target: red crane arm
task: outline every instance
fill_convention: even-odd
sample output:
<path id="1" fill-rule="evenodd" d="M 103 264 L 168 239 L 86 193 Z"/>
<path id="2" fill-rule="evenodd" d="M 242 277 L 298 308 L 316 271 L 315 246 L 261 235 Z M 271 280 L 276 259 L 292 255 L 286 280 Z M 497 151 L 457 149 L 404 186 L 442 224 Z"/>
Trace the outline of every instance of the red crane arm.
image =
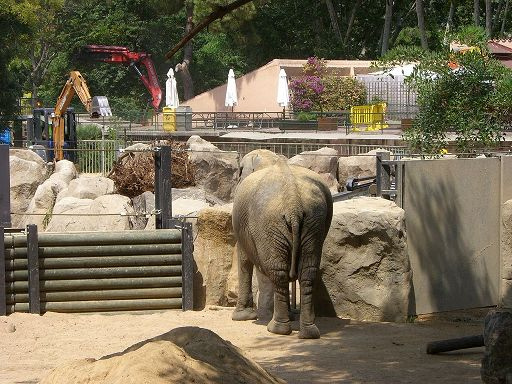
<path id="1" fill-rule="evenodd" d="M 108 63 L 117 63 L 127 65 L 134 70 L 150 93 L 152 97 L 151 103 L 154 109 L 158 111 L 162 98 L 162 93 L 153 63 L 149 54 L 144 52 L 131 52 L 128 48 L 119 46 L 87 45 L 82 49 L 82 56 L 85 58 Z M 138 66 L 139 62 L 146 68 L 146 74 L 142 73 Z"/>

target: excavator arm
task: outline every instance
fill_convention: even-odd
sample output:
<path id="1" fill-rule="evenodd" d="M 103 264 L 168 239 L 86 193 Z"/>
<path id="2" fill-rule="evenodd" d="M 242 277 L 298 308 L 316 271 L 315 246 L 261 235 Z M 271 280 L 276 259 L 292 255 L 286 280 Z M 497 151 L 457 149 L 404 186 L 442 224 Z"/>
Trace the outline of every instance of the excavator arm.
<path id="1" fill-rule="evenodd" d="M 151 103 L 154 109 L 158 111 L 162 97 L 162 93 L 153 63 L 149 54 L 144 52 L 131 52 L 128 48 L 119 46 L 87 45 L 82 48 L 80 56 L 81 58 L 109 63 L 125 64 L 135 72 L 151 95 L 152 98 Z M 141 71 L 139 64 L 144 66 L 146 74 Z"/>
<path id="2" fill-rule="evenodd" d="M 63 159 L 63 153 L 65 122 L 64 117 L 74 95 L 77 94 L 87 111 L 92 117 L 107 116 L 112 115 L 106 96 L 96 96 L 92 99 L 85 80 L 82 76 L 79 71 L 71 71 L 69 77 L 61 91 L 56 103 L 53 116 L 52 115 L 53 135 L 55 159 L 59 160 Z"/>

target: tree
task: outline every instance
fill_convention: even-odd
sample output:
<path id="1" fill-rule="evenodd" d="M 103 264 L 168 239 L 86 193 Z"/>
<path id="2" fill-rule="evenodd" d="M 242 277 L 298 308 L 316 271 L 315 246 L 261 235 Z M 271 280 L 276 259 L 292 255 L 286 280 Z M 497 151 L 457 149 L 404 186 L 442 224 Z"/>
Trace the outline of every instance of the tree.
<path id="1" fill-rule="evenodd" d="M 447 133 L 455 133 L 459 153 L 467 154 L 475 150 L 495 147 L 502 139 L 503 126 L 511 119 L 512 106 L 508 98 L 512 93 L 512 72 L 495 60 L 477 52 L 468 52 L 464 54 L 438 54 L 420 63 L 418 71 L 411 82 L 417 91 L 419 111 L 413 127 L 404 134 L 413 149 L 422 153 L 435 154 L 447 146 Z M 458 70 L 452 70 L 448 65 L 449 61 L 458 63 Z"/>
<path id="2" fill-rule="evenodd" d="M 12 12 L 10 7 L 0 1 L 0 5 L 4 5 L 0 9 L 0 45 L 2 48 L 2 53 L 0 56 L 0 131 L 2 125 L 6 124 L 6 121 L 10 121 L 17 113 L 16 102 L 22 91 L 21 86 L 23 82 L 22 71 L 19 61 L 16 60 L 19 38 L 28 32 L 27 26 L 22 21 L 18 19 L 16 14 Z"/>
<path id="3" fill-rule="evenodd" d="M 423 0 L 416 0 L 416 10 L 419 32 L 420 30 L 421 45 L 423 49 L 428 49 L 427 35 L 425 25 L 424 8 L 423 4 Z"/>
<path id="4" fill-rule="evenodd" d="M 382 37 L 382 44 L 381 55 L 384 55 L 387 51 L 389 46 L 389 42 L 391 31 L 391 25 L 393 13 L 393 5 L 394 1 L 392 0 L 386 0 L 385 17 L 383 32 Z"/>
<path id="5" fill-rule="evenodd" d="M 296 112 L 331 111 L 337 111 L 347 109 L 354 105 L 362 104 L 366 99 L 366 90 L 363 84 L 354 79 L 340 76 L 327 74 L 327 68 L 325 60 L 314 57 L 310 57 L 304 65 L 302 69 L 302 75 L 293 79 L 290 84 L 292 109 Z"/>

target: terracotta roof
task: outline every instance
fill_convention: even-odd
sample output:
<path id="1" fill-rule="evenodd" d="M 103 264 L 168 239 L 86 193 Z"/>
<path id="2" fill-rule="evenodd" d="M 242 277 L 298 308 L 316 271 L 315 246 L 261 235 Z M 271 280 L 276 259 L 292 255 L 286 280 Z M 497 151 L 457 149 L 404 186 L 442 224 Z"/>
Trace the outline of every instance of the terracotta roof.
<path id="1" fill-rule="evenodd" d="M 512 55 L 512 41 L 506 41 L 502 40 L 496 41 L 497 40 L 492 40 L 487 43 L 489 49 L 492 54 L 501 54 Z"/>

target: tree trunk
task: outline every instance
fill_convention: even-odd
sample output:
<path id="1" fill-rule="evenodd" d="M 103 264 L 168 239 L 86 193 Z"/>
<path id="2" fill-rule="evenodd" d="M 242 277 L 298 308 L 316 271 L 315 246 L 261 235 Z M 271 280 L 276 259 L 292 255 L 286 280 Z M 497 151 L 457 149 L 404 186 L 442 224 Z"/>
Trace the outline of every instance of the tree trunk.
<path id="1" fill-rule="evenodd" d="M 355 0 L 354 5 L 353 5 L 349 20 L 346 33 L 343 42 L 344 47 L 347 43 L 348 43 L 355 19 L 355 14 L 356 16 L 357 9 L 360 4 L 361 0 Z"/>
<path id="2" fill-rule="evenodd" d="M 392 17 L 393 13 L 393 0 L 386 0 L 385 18 L 382 39 L 381 54 L 383 55 L 388 51 L 391 28 Z"/>
<path id="3" fill-rule="evenodd" d="M 496 30 L 497 30 L 497 25 L 498 27 L 500 17 L 502 13 L 504 3 L 503 0 L 500 0 L 492 18 L 492 27 L 493 35 Z"/>
<path id="4" fill-rule="evenodd" d="M 184 100 L 191 99 L 194 95 L 194 86 L 192 77 L 190 73 L 189 67 L 192 60 L 192 56 L 193 50 L 191 42 L 187 42 L 184 47 L 183 61 L 176 65 L 175 69 L 176 73 L 180 78 L 184 88 Z M 192 30 L 194 26 L 193 19 L 193 5 L 187 5 L 186 12 L 187 10 L 187 18 L 185 30 L 185 36 Z"/>
<path id="5" fill-rule="evenodd" d="M 474 0 L 474 7 L 473 14 L 474 24 L 477 26 L 481 25 L 480 24 L 480 0 Z"/>
<path id="6" fill-rule="evenodd" d="M 491 39 L 492 33 L 492 6 L 491 1 L 493 0 L 485 0 L 485 22 L 486 28 L 485 26 L 487 37 Z"/>
<path id="7" fill-rule="evenodd" d="M 509 6 L 509 0 L 506 0 L 502 21 L 500 33 L 500 37 L 504 35 L 505 28 L 506 22 Z"/>
<path id="8" fill-rule="evenodd" d="M 418 26 L 420 33 L 421 45 L 423 49 L 427 50 L 428 48 L 428 44 L 426 31 L 425 26 L 425 20 L 424 11 L 423 0 L 416 0 L 416 10 L 417 16 Z"/>
<path id="9" fill-rule="evenodd" d="M 331 22 L 331 25 L 333 29 L 334 33 L 336 37 L 340 42 L 342 41 L 342 37 L 338 22 L 338 18 L 335 9 L 333 5 L 332 0 L 325 0 L 326 5 L 327 7 Z"/>
<path id="10" fill-rule="evenodd" d="M 451 31 L 453 24 L 453 20 L 454 16 L 455 8 L 454 0 L 450 0 L 450 7 L 445 28 L 445 32 L 443 40 L 443 42 L 446 46 L 449 42 L 447 40 L 449 32 Z"/>

